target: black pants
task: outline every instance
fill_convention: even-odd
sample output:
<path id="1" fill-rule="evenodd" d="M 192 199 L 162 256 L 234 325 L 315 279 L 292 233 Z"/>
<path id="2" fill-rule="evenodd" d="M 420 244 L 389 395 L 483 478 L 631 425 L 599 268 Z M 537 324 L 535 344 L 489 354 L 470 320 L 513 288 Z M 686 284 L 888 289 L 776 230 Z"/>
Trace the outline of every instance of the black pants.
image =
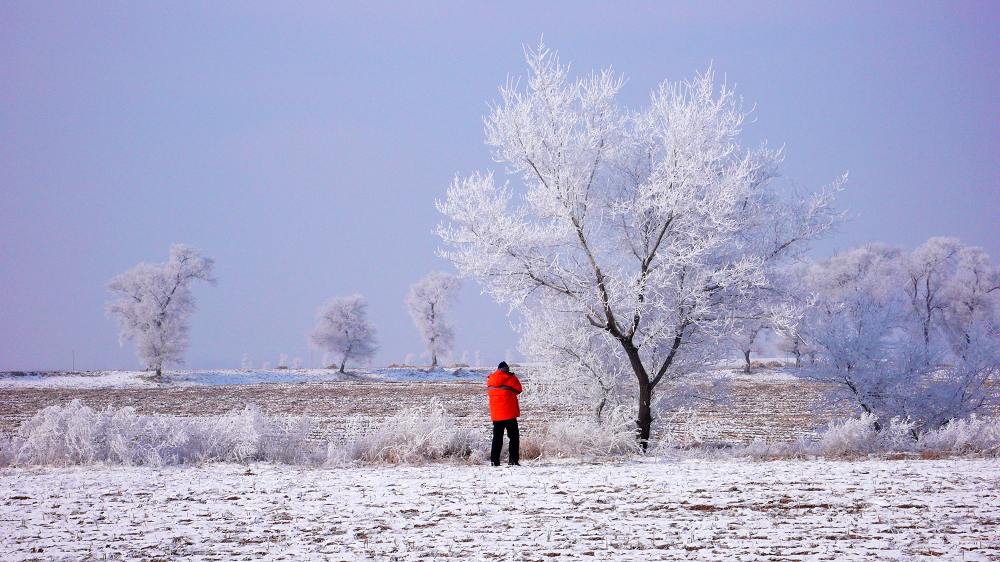
<path id="1" fill-rule="evenodd" d="M 519 435 L 517 419 L 513 419 L 493 422 L 493 435 L 491 453 L 491 461 L 493 465 L 499 465 L 501 453 L 503 445 L 503 435 L 505 428 L 509 439 L 509 464 L 513 465 L 519 463 Z"/>

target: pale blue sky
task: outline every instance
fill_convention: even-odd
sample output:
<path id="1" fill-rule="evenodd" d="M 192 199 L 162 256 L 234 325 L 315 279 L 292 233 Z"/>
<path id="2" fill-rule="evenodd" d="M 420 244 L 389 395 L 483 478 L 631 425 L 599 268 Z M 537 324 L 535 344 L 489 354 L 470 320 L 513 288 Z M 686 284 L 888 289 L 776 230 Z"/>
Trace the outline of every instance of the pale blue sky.
<path id="1" fill-rule="evenodd" d="M 1000 79 L 1000 5 L 994 2 L 669 3 L 653 2 L 355 3 L 7 2 L 0 11 L 0 369 L 69 369 L 72 349 L 79 369 L 138 367 L 131 348 L 118 347 L 116 325 L 103 314 L 106 280 L 140 261 L 163 261 L 172 241 L 195 245 L 217 260 L 218 286 L 199 288 L 187 365 L 194 368 L 237 367 L 243 353 L 275 363 L 280 353 L 310 359 L 305 337 L 317 305 L 332 295 L 367 294 L 381 340 L 381 365 L 421 351 L 421 343 L 401 303 L 409 284 L 428 271 L 448 267 L 435 256 L 435 208 L 453 175 L 491 166 L 480 119 L 507 74 L 523 74 L 522 44 L 534 44 L 540 35 L 579 71 L 611 65 L 629 77 L 622 101 L 639 106 L 660 79 L 684 79 L 712 63 L 758 111 L 745 139 L 787 146 L 786 176 L 803 186 L 819 186 L 847 169 L 852 177 L 841 203 L 855 218 L 816 249 L 817 256 L 873 239 L 910 247 L 933 235 L 955 235 L 998 256 L 1000 113 L 997 102 Z M 496 362 L 517 343 L 504 312 L 468 281 L 456 316 L 458 352 L 480 350 L 486 363 Z"/>

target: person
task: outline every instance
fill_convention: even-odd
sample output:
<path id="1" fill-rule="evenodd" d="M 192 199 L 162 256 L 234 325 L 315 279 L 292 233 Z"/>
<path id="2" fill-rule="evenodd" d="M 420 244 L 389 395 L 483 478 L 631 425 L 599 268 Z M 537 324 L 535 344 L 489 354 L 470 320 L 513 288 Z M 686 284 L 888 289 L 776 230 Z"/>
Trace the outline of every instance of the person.
<path id="1" fill-rule="evenodd" d="M 493 423 L 493 435 L 491 451 L 491 462 L 493 466 L 499 466 L 501 453 L 503 445 L 503 435 L 506 430 L 509 440 L 509 466 L 519 466 L 519 435 L 517 418 L 520 414 L 518 396 L 522 391 L 522 386 L 517 376 L 510 372 L 507 362 L 500 362 L 497 369 L 487 379 L 487 389 L 491 419 Z"/>

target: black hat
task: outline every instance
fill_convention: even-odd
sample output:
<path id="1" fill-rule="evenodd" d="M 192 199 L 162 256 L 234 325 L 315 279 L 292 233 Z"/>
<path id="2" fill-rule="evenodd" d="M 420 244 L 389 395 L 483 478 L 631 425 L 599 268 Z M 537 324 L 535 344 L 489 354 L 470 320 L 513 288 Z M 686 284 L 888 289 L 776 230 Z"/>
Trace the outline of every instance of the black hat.
<path id="1" fill-rule="evenodd" d="M 498 366 L 498 370 L 501 371 L 505 372 L 509 372 L 509 368 L 508 364 L 504 361 L 501 361 Z"/>

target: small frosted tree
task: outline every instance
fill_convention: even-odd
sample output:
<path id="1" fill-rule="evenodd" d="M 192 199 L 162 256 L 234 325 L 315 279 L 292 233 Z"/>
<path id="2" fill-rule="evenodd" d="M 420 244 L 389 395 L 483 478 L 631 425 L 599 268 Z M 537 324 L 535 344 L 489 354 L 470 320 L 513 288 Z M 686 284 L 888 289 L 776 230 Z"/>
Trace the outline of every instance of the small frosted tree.
<path id="1" fill-rule="evenodd" d="M 405 305 L 423 339 L 431 358 L 431 369 L 437 368 L 439 357 L 447 356 L 452 352 L 454 344 L 454 330 L 447 316 L 449 311 L 457 299 L 460 282 L 455 276 L 442 272 L 432 272 L 411 286 L 405 301 Z"/>
<path id="2" fill-rule="evenodd" d="M 770 328 L 770 323 L 769 318 L 763 317 L 749 317 L 751 318 L 740 319 L 735 322 L 733 330 L 730 339 L 737 348 L 743 357 L 744 363 L 743 371 L 749 375 L 752 366 L 751 355 L 756 346 L 759 342 L 759 338 Z"/>
<path id="3" fill-rule="evenodd" d="M 215 283 L 212 273 L 214 261 L 201 255 L 197 249 L 181 244 L 174 244 L 171 248 L 168 262 L 155 264 L 142 263 L 110 280 L 107 288 L 118 298 L 107 304 L 107 314 L 118 321 L 120 328 L 120 343 L 134 342 L 138 357 L 147 370 L 153 370 L 159 379 L 165 366 L 183 363 L 183 357 L 188 345 L 189 317 L 196 307 L 191 287 L 198 280 Z"/>
<path id="4" fill-rule="evenodd" d="M 923 348 L 929 354 L 923 358 L 929 363 L 934 324 L 944 313 L 951 295 L 946 289 L 951 273 L 956 267 L 959 254 L 963 249 L 960 242 L 953 238 L 936 237 L 929 240 L 906 257 L 902 264 L 906 283 L 905 290 L 910 306 L 910 313 L 917 323 L 919 336 L 922 340 Z"/>
<path id="5" fill-rule="evenodd" d="M 1000 270 L 992 264 L 990 258 L 981 248 L 966 245 L 956 238 L 936 237 L 930 239 L 907 256 L 904 263 L 906 299 L 910 306 L 905 309 L 904 322 L 919 351 L 906 359 L 911 366 L 923 360 L 923 366 L 932 373 L 930 378 L 909 401 L 907 414 L 934 429 L 954 418 L 964 418 L 975 412 L 993 408 L 1000 400 L 992 385 L 1000 379 Z"/>
<path id="6" fill-rule="evenodd" d="M 644 447 L 648 444 L 653 418 L 654 391 L 703 366 L 702 358 L 770 288 L 770 272 L 826 231 L 837 217 L 830 204 L 840 182 L 812 197 L 780 193 L 773 184 L 782 158 L 780 151 L 742 148 L 738 140 L 746 115 L 731 88 L 716 85 L 712 71 L 680 83 L 663 83 L 652 94 L 647 107 L 636 112 L 619 108 L 616 97 L 624 81 L 607 69 L 573 81 L 554 53 L 542 46 L 526 55 L 530 73 L 524 84 L 512 79 L 501 90 L 501 100 L 485 120 L 486 138 L 495 158 L 510 174 L 510 182 L 497 183 L 491 172 L 456 178 L 438 207 L 448 220 L 438 230 L 445 246 L 441 253 L 464 275 L 476 278 L 491 296 L 521 313 L 536 334 L 581 331 L 557 341 L 571 346 L 589 367 L 578 371 L 612 375 L 624 367 L 635 379 L 637 437 Z"/>
<path id="7" fill-rule="evenodd" d="M 807 288 L 813 293 L 804 319 L 796 333 L 820 349 L 818 363 L 809 367 L 814 375 L 846 392 L 853 402 L 867 413 L 884 415 L 892 410 L 895 377 L 887 375 L 888 357 L 894 333 L 899 325 L 902 296 L 892 281 L 897 275 L 900 251 L 882 244 L 872 244 L 845 252 L 811 266 L 807 273 Z"/>
<path id="8" fill-rule="evenodd" d="M 344 373 L 347 361 L 360 361 L 371 360 L 377 349 L 375 331 L 367 317 L 367 302 L 360 294 L 346 297 L 335 297 L 320 306 L 317 312 L 318 320 L 317 326 L 309 336 L 310 343 L 317 348 L 340 357 L 339 372 Z"/>

